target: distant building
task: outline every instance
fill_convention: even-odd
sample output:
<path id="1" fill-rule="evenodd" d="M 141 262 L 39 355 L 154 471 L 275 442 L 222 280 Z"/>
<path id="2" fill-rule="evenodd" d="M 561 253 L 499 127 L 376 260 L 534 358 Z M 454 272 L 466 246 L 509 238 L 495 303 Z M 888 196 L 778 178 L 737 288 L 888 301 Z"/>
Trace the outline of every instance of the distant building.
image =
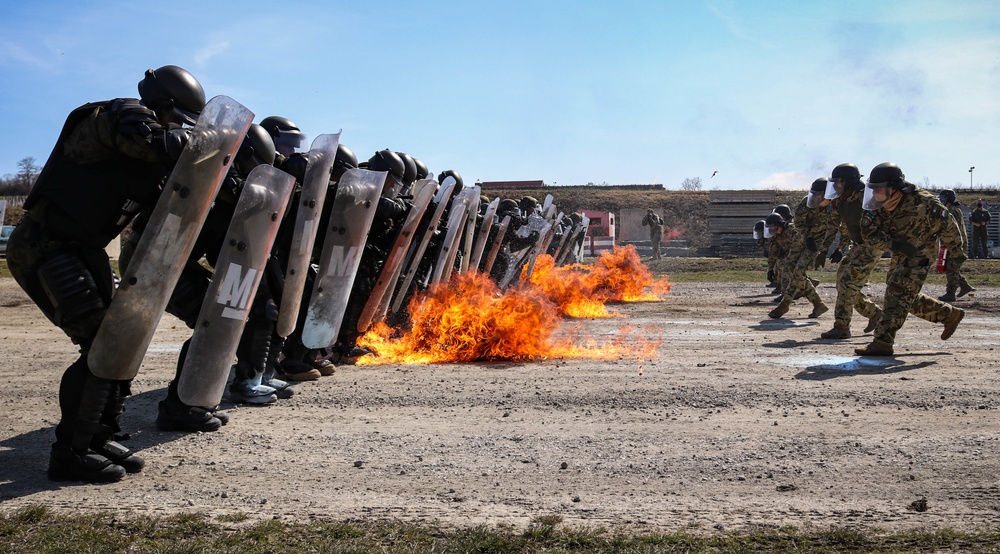
<path id="1" fill-rule="evenodd" d="M 528 180 L 526 181 L 504 181 L 482 182 L 477 183 L 482 189 L 497 190 L 539 189 L 544 188 L 548 186 L 541 180 Z"/>

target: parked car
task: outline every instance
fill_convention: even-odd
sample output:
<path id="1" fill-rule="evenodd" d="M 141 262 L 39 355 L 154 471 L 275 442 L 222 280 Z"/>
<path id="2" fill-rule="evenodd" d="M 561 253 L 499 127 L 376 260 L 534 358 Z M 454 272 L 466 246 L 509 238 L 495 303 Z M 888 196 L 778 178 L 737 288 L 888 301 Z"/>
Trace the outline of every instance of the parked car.
<path id="1" fill-rule="evenodd" d="M 14 225 L 3 225 L 0 229 L 0 256 L 6 256 L 7 244 L 10 236 L 14 229 Z"/>

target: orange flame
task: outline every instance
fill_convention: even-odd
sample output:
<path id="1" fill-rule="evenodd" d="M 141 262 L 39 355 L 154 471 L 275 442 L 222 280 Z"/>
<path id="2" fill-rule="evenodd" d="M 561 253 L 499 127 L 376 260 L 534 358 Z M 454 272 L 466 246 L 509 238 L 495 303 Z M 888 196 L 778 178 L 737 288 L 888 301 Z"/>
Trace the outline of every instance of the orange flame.
<path id="1" fill-rule="evenodd" d="M 560 314 L 576 318 L 604 318 L 619 314 L 608 312 L 602 297 L 595 295 L 590 270 L 579 264 L 557 268 L 552 256 L 546 254 L 539 256 L 528 282 L 538 288 L 555 303 Z"/>
<path id="2" fill-rule="evenodd" d="M 641 260 L 634 245 L 627 245 L 623 247 L 615 247 L 612 252 L 604 251 L 595 262 L 590 277 L 594 295 L 601 297 L 606 301 L 622 302 L 653 301 L 660 299 L 660 295 L 668 293 L 671 289 L 671 285 L 667 279 L 654 279 L 648 268 Z"/>
<path id="3" fill-rule="evenodd" d="M 577 336 L 580 330 L 561 328 L 556 304 L 537 288 L 529 285 L 518 287 L 502 294 L 490 278 L 475 272 L 454 275 L 449 282 L 432 286 L 426 295 L 412 300 L 408 308 L 411 316 L 411 329 L 395 339 L 393 329 L 381 323 L 359 339 L 358 345 L 370 349 L 376 356 L 358 359 L 359 364 L 398 363 L 426 364 L 430 363 L 488 361 L 527 361 L 554 357 L 567 358 L 608 359 L 653 357 L 660 342 L 647 340 L 643 337 L 632 338 L 630 330 L 624 329 L 607 342 L 600 344 L 591 338 Z M 561 337 L 554 336 L 559 329 Z"/>

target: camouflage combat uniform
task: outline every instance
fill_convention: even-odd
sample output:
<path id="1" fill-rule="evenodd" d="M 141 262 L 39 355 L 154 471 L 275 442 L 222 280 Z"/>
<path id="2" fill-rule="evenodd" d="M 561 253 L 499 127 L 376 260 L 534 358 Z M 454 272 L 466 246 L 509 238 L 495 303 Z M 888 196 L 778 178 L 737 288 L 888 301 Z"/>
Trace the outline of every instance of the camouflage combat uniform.
<path id="1" fill-rule="evenodd" d="M 965 278 L 960 273 L 961 267 L 967 258 L 965 251 L 968 244 L 968 239 L 964 219 L 964 214 L 958 202 L 952 202 L 950 207 L 947 208 L 955 220 L 960 231 L 960 235 L 962 240 L 962 246 L 958 249 L 949 248 L 947 254 L 945 265 L 946 279 L 946 290 L 948 296 L 952 295 L 961 288 L 965 292 L 973 290 Z"/>
<path id="2" fill-rule="evenodd" d="M 862 289 L 867 282 L 883 252 L 863 240 L 861 227 L 863 191 L 851 189 L 832 201 L 832 212 L 828 228 L 838 224 L 840 228 L 842 242 L 839 248 L 846 252 L 838 267 L 836 280 L 837 298 L 834 310 L 835 322 L 833 327 L 849 331 L 853 310 L 856 310 L 865 317 L 871 319 L 881 315 L 881 309 Z M 848 249 L 846 242 L 852 243 Z"/>
<path id="3" fill-rule="evenodd" d="M 828 232 L 828 223 L 833 209 L 829 206 L 822 206 L 810 209 L 807 205 L 808 195 L 796 207 L 793 220 L 808 250 L 812 255 L 811 259 L 805 260 L 807 266 L 805 270 L 813 270 L 825 265 L 826 255 L 836 236 L 837 229 L 835 227 L 832 233 Z"/>
<path id="4" fill-rule="evenodd" d="M 785 313 L 793 300 L 802 296 L 806 297 L 814 306 L 814 311 L 809 317 L 815 317 L 828 310 L 805 272 L 811 259 L 815 259 L 814 253 L 808 250 L 804 240 L 792 221 L 773 239 L 777 247 L 785 252 L 785 258 L 778 264 L 784 266 L 782 270 L 783 275 L 782 288 L 783 294 L 780 305 L 768 315 L 772 317 L 779 317 Z"/>
<path id="5" fill-rule="evenodd" d="M 954 218 L 932 194 L 917 188 L 913 193 L 904 194 L 894 210 L 865 211 L 861 222 L 864 241 L 875 245 L 888 245 L 893 253 L 888 275 L 883 314 L 874 331 L 875 342 L 891 346 L 909 312 L 923 319 L 947 324 L 956 314 L 960 318 L 961 310 L 920 292 L 928 274 L 932 259 L 936 259 L 939 240 L 951 250 L 960 252 L 963 245 L 960 231 Z M 907 255 L 905 251 L 913 248 L 915 255 Z"/>

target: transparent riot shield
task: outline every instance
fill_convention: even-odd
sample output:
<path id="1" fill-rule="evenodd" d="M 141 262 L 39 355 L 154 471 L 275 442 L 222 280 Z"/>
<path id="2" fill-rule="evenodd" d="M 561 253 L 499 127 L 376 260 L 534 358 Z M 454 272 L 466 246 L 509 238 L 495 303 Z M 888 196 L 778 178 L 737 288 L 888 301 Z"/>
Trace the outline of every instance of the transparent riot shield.
<path id="1" fill-rule="evenodd" d="M 357 273 L 364 247 L 375 213 L 379 197 L 387 176 L 387 172 L 376 172 L 352 168 L 340 179 L 331 212 L 330 223 L 326 230 L 319 270 L 310 299 L 302 332 L 303 346 L 314 349 L 325 348 L 334 344 L 342 323 L 349 296 Z"/>
<path id="2" fill-rule="evenodd" d="M 417 230 L 421 234 L 418 242 L 415 238 L 408 252 L 402 275 L 403 282 L 397 289 L 392 304 L 392 313 L 399 313 L 410 286 L 418 270 L 430 241 L 447 206 L 457 181 L 449 175 L 439 187 L 432 202 L 436 207 L 426 228 Z"/>
<path id="3" fill-rule="evenodd" d="M 541 237 L 542 232 L 548 223 L 545 219 L 534 213 L 528 216 L 528 222 L 516 231 L 519 237 L 528 237 L 533 232 L 538 232 L 539 238 L 534 244 L 512 255 L 514 262 L 508 268 L 506 273 L 498 285 L 501 290 L 505 289 L 522 270 L 526 263 L 528 263 L 537 247 Z"/>
<path id="4" fill-rule="evenodd" d="M 540 233 L 538 242 L 534 245 L 527 261 L 526 270 L 526 274 L 529 278 L 533 271 L 534 266 L 537 260 L 538 256 L 545 252 L 550 241 L 554 230 L 553 222 L 547 221 Z"/>
<path id="5" fill-rule="evenodd" d="M 276 333 L 285 338 L 294 331 L 305 287 L 305 281 L 311 259 L 312 250 L 318 231 L 317 227 L 322 211 L 339 142 L 340 133 L 319 135 L 313 142 L 307 156 L 307 164 L 297 209 L 292 241 L 287 264 L 278 319 L 276 325 Z"/>
<path id="6" fill-rule="evenodd" d="M 468 269 L 474 243 L 478 211 L 480 204 L 481 187 L 477 184 L 474 188 L 474 193 L 470 195 L 467 211 L 466 224 L 462 239 L 462 257 L 459 270 L 460 274 L 466 272 Z"/>
<path id="7" fill-rule="evenodd" d="M 433 197 L 437 183 L 432 180 L 426 179 L 415 182 L 412 187 L 413 199 L 410 209 L 392 246 L 384 263 L 374 288 L 361 312 L 357 325 L 357 331 L 364 333 L 370 325 L 383 317 L 396 282 L 399 277 L 401 268 L 417 227 Z"/>
<path id="8" fill-rule="evenodd" d="M 479 191 L 476 187 L 463 189 L 453 200 L 447 227 L 447 231 L 435 264 L 433 273 L 430 283 L 440 283 L 448 280 L 453 270 L 454 264 L 460 245 L 460 239 L 463 234 L 472 198 L 478 198 Z"/>
<path id="9" fill-rule="evenodd" d="M 505 215 L 499 225 L 498 230 L 488 252 L 487 256 L 482 265 L 482 271 L 484 275 L 489 275 L 501 247 L 511 220 L 511 215 Z"/>
<path id="10" fill-rule="evenodd" d="M 88 364 L 95 375 L 103 378 L 121 380 L 131 379 L 136 375 L 151 340 L 229 166 L 254 117 L 252 112 L 231 98 L 217 95 L 207 103 L 198 120 L 167 181 L 96 336 L 88 355 Z"/>
<path id="11" fill-rule="evenodd" d="M 213 276 L 200 311 L 178 382 L 178 393 L 182 402 L 191 406 L 213 407 L 221 401 L 234 356 L 247 319 L 249 310 L 263 274 L 295 180 L 292 176 L 272 166 L 260 165 L 252 170 L 245 181 L 218 259 Z"/>
<path id="12" fill-rule="evenodd" d="M 487 205 L 486 211 L 484 214 L 483 221 L 478 231 L 469 261 L 468 266 L 478 271 L 485 248 L 488 236 L 494 222 L 496 212 L 500 201 L 499 196 Z"/>

